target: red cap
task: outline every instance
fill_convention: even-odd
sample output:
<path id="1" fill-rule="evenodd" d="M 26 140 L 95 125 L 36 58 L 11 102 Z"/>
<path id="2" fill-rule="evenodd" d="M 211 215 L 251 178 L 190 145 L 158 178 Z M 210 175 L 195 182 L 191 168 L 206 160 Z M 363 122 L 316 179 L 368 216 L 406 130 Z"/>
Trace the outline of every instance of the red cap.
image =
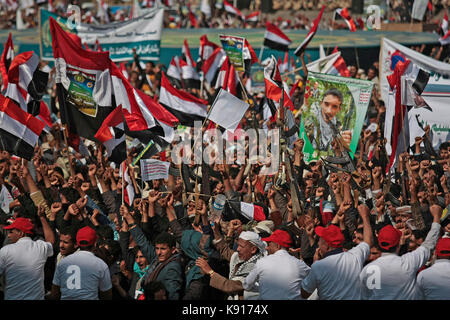
<path id="1" fill-rule="evenodd" d="M 380 247 L 386 250 L 388 250 L 398 245 L 399 244 L 402 233 L 401 231 L 395 228 L 391 225 L 387 225 L 380 230 L 378 237 L 378 242 Z"/>
<path id="2" fill-rule="evenodd" d="M 291 246 L 292 244 L 292 240 L 288 232 L 278 229 L 273 232 L 270 236 L 266 238 L 262 238 L 262 241 L 269 242 L 274 242 L 282 246 L 287 248 Z"/>
<path id="3" fill-rule="evenodd" d="M 436 256 L 441 257 L 450 257 L 450 238 L 442 238 L 437 242 L 436 249 Z"/>
<path id="4" fill-rule="evenodd" d="M 345 239 L 343 234 L 340 228 L 333 224 L 332 224 L 327 227 L 325 227 L 319 226 L 315 228 L 315 233 L 326 241 L 328 245 L 334 248 L 341 248 Z"/>
<path id="5" fill-rule="evenodd" d="M 32 234 L 34 226 L 30 219 L 26 218 L 18 217 L 20 218 L 16 218 L 12 224 L 2 228 L 8 230 L 12 229 L 16 229 L 21 231 L 27 234 Z"/>
<path id="6" fill-rule="evenodd" d="M 97 239 L 97 235 L 95 230 L 90 227 L 86 226 L 78 230 L 76 237 L 77 243 L 80 246 L 90 246 L 94 245 Z"/>

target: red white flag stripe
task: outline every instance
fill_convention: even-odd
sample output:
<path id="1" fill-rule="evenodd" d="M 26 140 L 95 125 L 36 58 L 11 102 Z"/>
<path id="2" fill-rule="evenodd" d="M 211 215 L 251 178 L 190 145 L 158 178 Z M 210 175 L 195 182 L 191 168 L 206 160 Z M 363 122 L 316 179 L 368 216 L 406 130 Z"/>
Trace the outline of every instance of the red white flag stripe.
<path id="1" fill-rule="evenodd" d="M 31 146 L 35 146 L 42 131 L 45 125 L 44 123 L 22 109 L 14 102 L 10 99 L 2 96 L 0 100 L 0 128 L 23 140 Z"/>
<path id="2" fill-rule="evenodd" d="M 223 3 L 224 3 L 224 7 L 225 11 L 229 12 L 230 13 L 234 14 L 242 18 L 244 17 L 242 13 L 238 9 L 228 2 L 229 1 L 224 0 Z"/>
<path id="3" fill-rule="evenodd" d="M 348 9 L 346 8 L 343 9 L 339 8 L 340 9 L 336 9 L 336 11 L 345 21 L 350 31 L 355 32 L 356 30 L 356 26 L 353 20 L 350 16 L 348 12 Z"/>
<path id="4" fill-rule="evenodd" d="M 214 51 L 216 49 L 220 47 L 216 44 L 208 40 L 207 35 L 203 35 L 200 37 L 200 41 L 199 54 L 200 59 L 205 60 L 209 58 Z"/>
<path id="5" fill-rule="evenodd" d="M 178 56 L 175 56 L 174 58 L 173 56 L 171 62 L 167 71 L 167 76 L 181 81 L 181 69 L 179 64 L 179 60 Z"/>
<path id="6" fill-rule="evenodd" d="M 258 11 L 254 11 L 256 12 L 253 12 L 245 17 L 245 21 L 250 22 L 257 22 L 259 20 L 259 16 L 260 12 Z"/>
<path id="7" fill-rule="evenodd" d="M 197 98 L 186 92 L 178 90 L 172 86 L 163 73 L 161 78 L 160 99 L 160 103 L 168 106 L 172 108 L 185 113 L 192 114 L 204 117 L 208 116 L 207 115 L 207 109 L 208 101 Z"/>
<path id="8" fill-rule="evenodd" d="M 217 47 L 208 59 L 203 63 L 202 68 L 204 74 L 205 79 L 210 85 L 215 75 L 217 71 L 221 66 L 227 56 L 224 50 L 220 47 Z"/>
<path id="9" fill-rule="evenodd" d="M 264 37 L 266 39 L 288 46 L 292 43 L 291 39 L 286 36 L 278 27 L 267 21 L 266 26 L 266 31 Z"/>

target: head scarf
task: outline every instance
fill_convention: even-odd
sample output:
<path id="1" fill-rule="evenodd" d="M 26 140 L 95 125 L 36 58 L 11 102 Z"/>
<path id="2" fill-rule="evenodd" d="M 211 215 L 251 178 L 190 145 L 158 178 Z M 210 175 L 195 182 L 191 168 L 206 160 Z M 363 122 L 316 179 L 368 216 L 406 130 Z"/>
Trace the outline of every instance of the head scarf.
<path id="1" fill-rule="evenodd" d="M 266 250 L 266 246 L 265 242 L 261 240 L 261 238 L 256 232 L 250 231 L 244 231 L 240 233 L 239 238 L 250 242 L 251 243 L 256 246 L 261 254 L 265 254 Z"/>

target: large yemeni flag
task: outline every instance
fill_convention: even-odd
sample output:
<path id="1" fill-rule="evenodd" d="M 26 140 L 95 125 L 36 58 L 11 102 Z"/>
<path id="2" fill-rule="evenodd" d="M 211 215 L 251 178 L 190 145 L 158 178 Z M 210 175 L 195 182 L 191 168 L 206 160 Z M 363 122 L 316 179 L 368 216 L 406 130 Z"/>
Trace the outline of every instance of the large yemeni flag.
<path id="1" fill-rule="evenodd" d="M 126 123 L 125 130 L 127 135 L 138 138 L 142 143 L 148 143 L 149 139 L 155 139 L 159 146 L 172 142 L 174 133 L 173 126 L 178 120 L 161 106 L 148 96 L 132 87 L 121 71 L 108 57 L 109 52 L 96 52 L 84 50 L 78 46 L 58 25 L 51 17 L 50 22 L 54 55 L 57 68 L 56 81 L 58 90 L 59 100 L 65 102 L 60 104 L 62 122 L 67 124 L 71 132 L 92 140 L 106 118 L 117 106 L 121 106 L 123 111 Z"/>
<path id="2" fill-rule="evenodd" d="M 99 129 L 102 123 L 113 110 L 118 102 L 113 99 L 113 87 L 111 79 L 111 69 L 113 64 L 109 58 L 109 52 L 102 52 L 88 51 L 81 48 L 72 39 L 58 24 L 53 18 L 50 18 L 50 26 L 53 50 L 56 68 L 56 83 L 62 123 L 67 125 L 70 132 L 94 141 L 94 136 Z"/>
<path id="3" fill-rule="evenodd" d="M 278 27 L 273 24 L 267 21 L 266 25 L 266 29 L 264 37 L 264 41 L 263 45 L 272 49 L 282 51 L 288 51 L 289 46 L 292 42 Z"/>
<path id="4" fill-rule="evenodd" d="M 117 167 L 125 160 L 127 156 L 126 151 L 125 130 L 124 125 L 124 118 L 121 107 L 117 107 L 114 111 L 110 113 L 103 123 L 98 132 L 96 133 L 95 138 L 102 143 L 105 147 L 107 151 L 108 160 L 116 163 Z"/>
<path id="5" fill-rule="evenodd" d="M 40 113 L 42 97 L 46 90 L 48 79 L 48 73 L 39 69 L 39 58 L 33 51 L 29 51 L 17 55 L 13 60 L 9 68 L 8 75 L 8 87 L 6 91 L 5 96 L 10 98 L 14 101 L 25 111 L 35 116 Z"/>
<path id="6" fill-rule="evenodd" d="M 200 99 L 184 91 L 178 90 L 171 85 L 164 73 L 162 72 L 159 102 L 172 114 L 178 119 L 181 125 L 194 126 L 194 121 L 204 121 L 207 115 L 207 109 L 208 101 Z"/>
<path id="7" fill-rule="evenodd" d="M 302 52 L 304 52 L 307 46 L 312 39 L 316 33 L 322 16 L 325 8 L 325 5 L 323 5 L 321 10 L 316 19 L 314 20 L 312 28 L 311 28 L 303 42 L 297 48 L 294 53 L 295 55 L 300 56 Z"/>
<path id="8" fill-rule="evenodd" d="M 123 75 L 116 65 L 112 63 L 112 79 L 117 106 L 121 106 L 125 121 L 125 131 L 126 135 L 139 139 L 142 143 L 147 144 L 152 140 L 161 148 L 165 148 L 168 144 L 172 142 L 174 135 L 174 127 L 178 121 L 174 115 L 173 115 L 157 102 L 140 90 L 133 88 L 129 82 Z"/>
<path id="9" fill-rule="evenodd" d="M 0 94 L 0 143 L 5 150 L 15 155 L 30 161 L 34 155 L 34 149 L 45 125 L 44 123 L 23 110 L 12 100 Z"/>
<path id="10" fill-rule="evenodd" d="M 351 32 L 355 32 L 356 31 L 356 27 L 355 23 L 348 13 L 348 9 L 346 8 L 342 9 L 340 8 L 335 10 L 335 12 L 339 14 L 345 21 L 348 27 Z"/>
<path id="11" fill-rule="evenodd" d="M 7 89 L 8 83 L 8 71 L 13 60 L 15 55 L 14 48 L 12 40 L 12 36 L 10 32 L 9 35 L 6 43 L 5 43 L 3 52 L 0 61 L 0 69 L 1 75 L 3 80 L 1 90 L 2 92 Z"/>

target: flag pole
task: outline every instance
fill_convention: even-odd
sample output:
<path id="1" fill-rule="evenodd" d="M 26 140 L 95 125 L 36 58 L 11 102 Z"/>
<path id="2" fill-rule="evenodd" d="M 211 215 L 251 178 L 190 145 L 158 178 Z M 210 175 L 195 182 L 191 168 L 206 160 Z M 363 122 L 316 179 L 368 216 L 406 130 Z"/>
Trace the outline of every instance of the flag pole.
<path id="1" fill-rule="evenodd" d="M 75 176 L 75 172 L 72 161 L 71 160 L 69 156 L 69 146 L 67 136 L 67 125 L 65 124 L 63 124 L 63 134 L 64 140 L 66 147 L 67 156 L 70 168 L 71 175 L 74 176 Z"/>
<path id="2" fill-rule="evenodd" d="M 260 50 L 260 54 L 258 59 L 260 64 L 262 64 L 262 59 L 261 61 L 264 50 L 265 47 L 264 44 Z"/>

